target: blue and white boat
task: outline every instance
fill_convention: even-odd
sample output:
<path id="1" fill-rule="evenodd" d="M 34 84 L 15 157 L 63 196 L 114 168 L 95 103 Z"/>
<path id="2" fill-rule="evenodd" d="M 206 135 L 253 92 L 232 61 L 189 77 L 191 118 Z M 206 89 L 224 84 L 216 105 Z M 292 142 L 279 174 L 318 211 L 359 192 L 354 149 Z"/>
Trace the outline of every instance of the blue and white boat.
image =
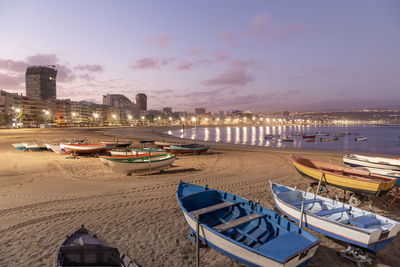
<path id="1" fill-rule="evenodd" d="M 16 148 L 18 150 L 25 151 L 26 149 L 24 145 L 25 144 L 19 143 L 14 143 L 16 144 L 12 144 L 14 148 Z"/>
<path id="2" fill-rule="evenodd" d="M 290 188 L 270 181 L 270 186 L 274 199 L 275 204 L 278 209 L 293 220 L 298 222 L 302 216 L 303 225 L 315 231 L 350 244 L 361 248 L 365 251 L 374 255 L 392 241 L 396 236 L 400 229 L 400 223 L 390 219 L 368 211 L 362 210 L 341 202 L 313 194 L 301 191 L 295 188 Z M 303 215 L 301 212 L 301 205 L 305 205 Z"/>
<path id="3" fill-rule="evenodd" d="M 395 184 L 395 186 L 400 186 L 400 171 L 396 171 L 392 170 L 383 169 L 368 167 L 356 167 L 355 169 L 368 172 L 372 174 L 376 174 L 378 175 L 385 176 L 393 178 L 397 178 L 397 180 Z"/>
<path id="4" fill-rule="evenodd" d="M 221 191 L 211 189 L 206 186 L 202 186 L 186 183 L 180 181 L 177 188 L 177 199 L 191 230 L 196 233 L 197 218 L 199 221 L 199 237 L 202 242 L 222 253 L 248 266 L 304 266 L 311 258 L 318 248 L 320 241 L 277 213 L 249 200 Z"/>

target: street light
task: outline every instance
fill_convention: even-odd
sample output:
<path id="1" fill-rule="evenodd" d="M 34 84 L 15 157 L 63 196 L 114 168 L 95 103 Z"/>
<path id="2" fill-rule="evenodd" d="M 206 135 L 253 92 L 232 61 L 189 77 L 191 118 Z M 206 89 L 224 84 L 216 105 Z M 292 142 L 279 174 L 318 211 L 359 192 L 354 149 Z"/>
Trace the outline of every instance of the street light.
<path id="1" fill-rule="evenodd" d="M 192 121 L 195 125 L 195 131 L 196 129 L 196 123 L 197 119 L 194 117 L 192 117 L 191 121 L 192 119 Z"/>
<path id="2" fill-rule="evenodd" d="M 97 123 L 97 118 L 100 116 L 96 113 L 94 113 L 93 116 L 95 120 L 95 126 Z"/>
<path id="3" fill-rule="evenodd" d="M 73 126 L 75 123 L 75 116 L 78 115 L 74 112 L 73 111 L 71 115 L 72 115 Z"/>

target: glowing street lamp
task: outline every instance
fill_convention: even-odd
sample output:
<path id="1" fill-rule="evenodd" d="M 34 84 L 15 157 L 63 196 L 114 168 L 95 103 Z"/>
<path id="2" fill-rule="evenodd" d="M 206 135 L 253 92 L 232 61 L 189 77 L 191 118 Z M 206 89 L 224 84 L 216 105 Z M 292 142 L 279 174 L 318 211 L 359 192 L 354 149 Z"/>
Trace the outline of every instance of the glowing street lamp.
<path id="1" fill-rule="evenodd" d="M 71 113 L 72 117 L 72 122 L 74 126 L 75 123 L 75 118 L 77 114 L 74 112 Z"/>

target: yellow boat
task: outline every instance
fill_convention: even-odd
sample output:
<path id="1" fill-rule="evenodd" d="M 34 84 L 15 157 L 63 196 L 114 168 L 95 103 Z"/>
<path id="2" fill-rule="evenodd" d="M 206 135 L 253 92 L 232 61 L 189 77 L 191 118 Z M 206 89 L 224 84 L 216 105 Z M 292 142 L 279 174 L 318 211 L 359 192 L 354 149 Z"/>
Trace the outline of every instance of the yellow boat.
<path id="1" fill-rule="evenodd" d="M 397 179 L 395 178 L 372 174 L 364 171 L 360 171 L 327 163 L 311 160 L 296 156 L 292 156 L 291 158 L 296 169 L 302 176 L 314 179 L 319 181 L 323 173 L 325 178 L 322 180 L 333 186 L 353 191 L 363 195 L 372 196 L 379 196 L 387 193 L 394 185 Z"/>

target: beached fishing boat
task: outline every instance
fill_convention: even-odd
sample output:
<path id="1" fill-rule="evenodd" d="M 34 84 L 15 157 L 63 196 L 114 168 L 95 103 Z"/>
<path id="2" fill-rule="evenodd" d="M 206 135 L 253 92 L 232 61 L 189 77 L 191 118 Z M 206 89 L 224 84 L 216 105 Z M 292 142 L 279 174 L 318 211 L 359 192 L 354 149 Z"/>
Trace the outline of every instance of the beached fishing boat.
<path id="1" fill-rule="evenodd" d="M 302 176 L 319 181 L 323 175 L 322 181 L 333 186 L 353 191 L 366 196 L 379 196 L 385 194 L 394 186 L 396 179 L 384 176 L 376 175 L 365 172 L 352 169 L 318 161 L 306 159 L 298 156 L 292 156 L 291 158 L 295 168 Z"/>
<path id="2" fill-rule="evenodd" d="M 344 133 L 339 133 L 337 134 L 333 134 L 333 137 L 343 137 L 347 135 Z"/>
<path id="3" fill-rule="evenodd" d="M 169 147 L 171 145 L 179 145 L 181 144 L 168 142 L 155 141 L 154 144 L 157 148 L 163 149 L 165 147 Z"/>
<path id="4" fill-rule="evenodd" d="M 43 144 L 37 142 L 34 142 L 30 143 L 21 143 L 25 148 L 25 150 L 32 151 L 38 151 L 47 150 L 47 147 Z"/>
<path id="5" fill-rule="evenodd" d="M 282 138 L 281 141 L 284 142 L 292 142 L 295 140 L 293 138 L 289 137 L 284 137 L 286 138 Z"/>
<path id="6" fill-rule="evenodd" d="M 60 144 L 45 144 L 45 145 L 49 151 L 56 152 L 54 153 L 60 154 L 62 152 L 61 149 Z"/>
<path id="7" fill-rule="evenodd" d="M 312 138 L 310 139 L 315 139 L 315 135 L 303 135 L 302 137 L 305 139 Z"/>
<path id="8" fill-rule="evenodd" d="M 274 198 L 275 206 L 283 213 L 298 223 L 302 219 L 303 225 L 315 231 L 345 242 L 359 247 L 374 255 L 392 241 L 393 241 L 400 229 L 400 222 L 392 220 L 369 211 L 362 210 L 341 202 L 310 193 L 304 192 L 294 188 L 290 188 L 270 181 L 270 188 Z M 303 204 L 303 214 L 300 210 Z"/>
<path id="9" fill-rule="evenodd" d="M 265 135 L 264 139 L 270 139 L 274 138 L 274 135 Z"/>
<path id="10" fill-rule="evenodd" d="M 165 154 L 155 155 L 150 155 L 148 154 L 137 157 L 136 155 L 120 156 L 101 156 L 100 159 L 102 163 L 117 172 L 128 174 L 128 175 L 135 172 L 143 172 L 150 171 L 163 170 L 168 169 L 175 160 L 177 156 L 166 153 Z"/>
<path id="11" fill-rule="evenodd" d="M 315 134 L 315 136 L 329 136 L 329 133 L 319 132 L 317 131 Z"/>
<path id="12" fill-rule="evenodd" d="M 197 154 L 206 153 L 210 146 L 208 145 L 192 144 L 189 144 L 185 145 L 170 145 L 170 152 L 174 154 Z"/>
<path id="13" fill-rule="evenodd" d="M 367 141 L 367 138 L 365 137 L 359 137 L 355 138 L 355 141 Z"/>
<path id="14" fill-rule="evenodd" d="M 106 150 L 106 144 L 102 143 L 91 143 L 93 144 L 87 143 L 69 143 L 71 144 L 63 143 L 65 144 L 60 144 L 61 151 L 66 153 L 68 154 L 72 153 L 77 154 L 87 154 L 99 152 Z"/>
<path id="15" fill-rule="evenodd" d="M 56 250 L 54 258 L 54 267 L 81 266 L 81 267 L 88 266 L 109 266 L 132 267 L 138 267 L 138 265 L 117 248 L 106 244 L 104 241 L 99 239 L 96 234 L 93 234 L 82 225 L 81 227 L 66 237 L 66 238 Z"/>
<path id="16" fill-rule="evenodd" d="M 99 143 L 104 143 L 106 146 L 107 151 L 109 149 L 125 147 L 128 147 L 133 143 L 129 141 L 121 141 L 115 140 L 117 141 L 99 141 Z"/>
<path id="17" fill-rule="evenodd" d="M 315 142 L 315 139 L 313 138 L 311 139 L 307 139 L 304 141 L 309 142 Z"/>
<path id="18" fill-rule="evenodd" d="M 375 174 L 390 177 L 398 179 L 397 180 L 395 184 L 396 186 L 400 186 L 400 171 L 388 170 L 375 168 L 367 167 L 356 167 L 355 169 L 362 171 L 364 171 Z"/>
<path id="19" fill-rule="evenodd" d="M 149 148 L 145 148 L 143 149 L 133 149 L 122 151 L 124 150 L 119 150 L 113 151 L 115 150 L 110 151 L 112 157 L 113 156 L 121 156 L 134 155 L 138 156 L 147 155 L 150 153 L 152 154 L 150 155 L 156 155 L 165 154 L 166 152 L 166 151 L 162 149 Z"/>
<path id="20" fill-rule="evenodd" d="M 396 170 L 400 171 L 400 159 L 387 158 L 383 157 L 376 157 L 366 156 L 355 154 L 346 154 L 343 158 L 344 163 L 353 167 L 370 167 L 374 168 L 392 170 Z"/>
<path id="21" fill-rule="evenodd" d="M 313 256 L 319 245 L 319 240 L 275 212 L 249 200 L 221 191 L 211 189 L 207 187 L 186 183 L 180 181 L 177 188 L 177 201 L 192 232 L 196 234 L 197 222 L 199 222 L 198 227 L 199 238 L 203 243 L 240 262 L 249 266 L 304 266 Z"/>
<path id="22" fill-rule="evenodd" d="M 320 138 L 320 142 L 329 142 L 330 139 L 328 138 Z"/>
<path id="23" fill-rule="evenodd" d="M 20 143 L 16 143 L 11 145 L 13 146 L 13 147 L 18 150 L 25 151 L 26 149 L 24 145 L 25 144 Z"/>

